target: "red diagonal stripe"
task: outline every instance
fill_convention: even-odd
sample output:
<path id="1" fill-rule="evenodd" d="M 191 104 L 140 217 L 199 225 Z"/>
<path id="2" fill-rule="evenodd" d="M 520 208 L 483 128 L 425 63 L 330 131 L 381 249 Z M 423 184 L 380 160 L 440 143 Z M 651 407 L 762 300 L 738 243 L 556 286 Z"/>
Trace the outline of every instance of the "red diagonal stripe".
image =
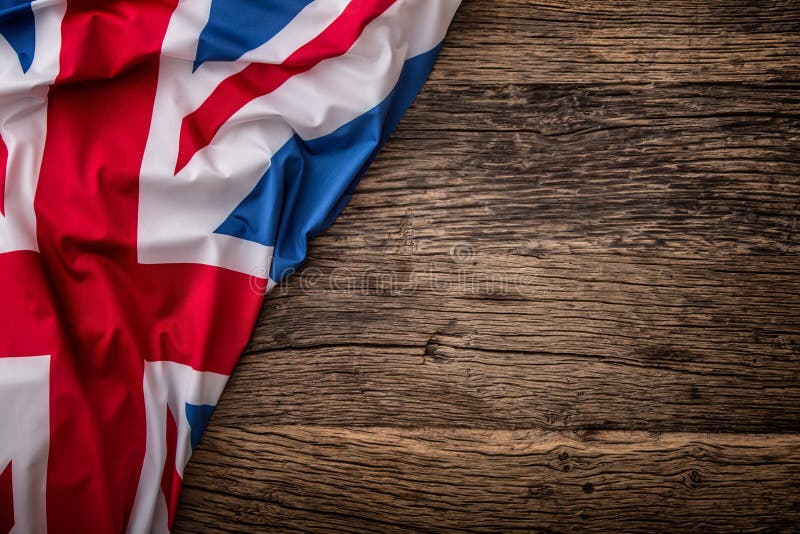
<path id="1" fill-rule="evenodd" d="M 178 156 L 175 170 L 176 174 L 189 162 L 196 152 L 209 144 L 220 127 L 235 113 L 251 100 L 274 91 L 293 76 L 309 70 L 322 61 L 341 55 L 348 51 L 361 34 L 365 26 L 386 10 L 396 0 L 352 0 L 338 18 L 316 37 L 298 49 L 281 64 L 251 64 L 238 73 L 223 80 L 201 106 L 184 118 L 181 125 Z"/>
<path id="2" fill-rule="evenodd" d="M 182 480 L 178 472 L 176 464 L 177 434 L 177 424 L 174 416 L 168 406 L 166 412 L 166 457 L 161 480 L 161 487 L 166 500 L 168 513 L 168 527 L 171 530 L 178 502 L 179 495 L 182 484 Z"/>
<path id="3" fill-rule="evenodd" d="M 0 136 L 0 214 L 5 215 L 4 206 L 5 185 L 6 181 L 7 167 L 8 151 L 1 135 Z"/>
<path id="4" fill-rule="evenodd" d="M 12 481 L 12 465 L 10 461 L 0 475 L 0 534 L 8 534 L 14 526 L 13 490 Z"/>

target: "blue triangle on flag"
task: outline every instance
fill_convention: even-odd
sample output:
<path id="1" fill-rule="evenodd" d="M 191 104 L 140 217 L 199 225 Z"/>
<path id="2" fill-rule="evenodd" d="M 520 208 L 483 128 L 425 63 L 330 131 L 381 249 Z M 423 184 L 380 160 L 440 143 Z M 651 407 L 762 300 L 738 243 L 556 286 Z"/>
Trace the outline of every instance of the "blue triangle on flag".
<path id="1" fill-rule="evenodd" d="M 197 405 L 186 403 L 186 414 L 190 427 L 190 439 L 191 449 L 194 450 L 198 444 L 215 408 L 213 405 Z"/>
<path id="2" fill-rule="evenodd" d="M 277 2 L 260 0 L 212 0 L 208 22 L 201 33 L 194 65 L 194 71 L 205 61 L 232 61 L 238 59 L 242 54 L 258 47 L 270 39 L 281 30 L 301 11 L 309 4 L 312 0 L 282 0 Z"/>
<path id="3" fill-rule="evenodd" d="M 35 47 L 35 19 L 32 7 L 32 0 L 0 0 L 0 33 L 16 52 L 23 72 L 27 72 L 33 62 Z"/>

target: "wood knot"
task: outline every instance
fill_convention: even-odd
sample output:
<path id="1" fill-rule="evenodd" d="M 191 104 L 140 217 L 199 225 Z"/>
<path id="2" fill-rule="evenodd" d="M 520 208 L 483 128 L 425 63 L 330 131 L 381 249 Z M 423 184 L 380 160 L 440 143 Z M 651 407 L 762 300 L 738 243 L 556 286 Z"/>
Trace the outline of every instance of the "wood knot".
<path id="1" fill-rule="evenodd" d="M 557 454 L 554 460 L 550 464 L 550 468 L 567 473 L 573 471 L 575 467 L 575 462 L 571 458 L 569 452 L 563 450 Z"/>
<path id="2" fill-rule="evenodd" d="M 684 479 L 684 484 L 689 488 L 696 488 L 700 486 L 704 481 L 702 474 L 697 470 L 690 470 L 686 475 Z"/>
<path id="3" fill-rule="evenodd" d="M 423 358 L 423 363 L 429 361 L 436 363 L 441 363 L 447 360 L 446 358 L 437 352 L 440 347 L 438 336 L 438 333 L 433 333 L 428 339 L 425 346 Z"/>

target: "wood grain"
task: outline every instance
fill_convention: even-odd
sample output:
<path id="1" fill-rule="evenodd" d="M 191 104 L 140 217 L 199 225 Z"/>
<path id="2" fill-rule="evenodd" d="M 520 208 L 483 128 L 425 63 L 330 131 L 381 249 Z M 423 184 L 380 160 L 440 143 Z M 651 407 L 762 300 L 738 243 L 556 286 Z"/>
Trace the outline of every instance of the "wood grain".
<path id="1" fill-rule="evenodd" d="M 800 521 L 800 205 L 800 3 L 789 1 L 540 2 L 465 0 L 429 82 L 335 225 L 312 243 L 308 265 L 268 296 L 254 336 L 189 467 L 175 530 L 179 532 L 343 531 L 725 532 L 793 532 Z"/>
<path id="2" fill-rule="evenodd" d="M 209 435 L 212 445 L 193 458 L 195 473 L 187 489 L 195 498 L 185 504 L 183 528 L 199 531 L 261 532 L 279 527 L 281 531 L 441 532 L 463 530 L 485 531 L 506 530 L 562 532 L 742 531 L 789 531 L 800 522 L 800 502 L 785 497 L 797 493 L 800 440 L 796 435 L 754 435 L 658 434 L 628 432 L 566 434 L 535 431 L 498 431 L 463 429 L 358 428 L 251 425 L 247 430 L 218 426 Z M 219 461 L 235 455 L 237 462 Z"/>
<path id="3" fill-rule="evenodd" d="M 793 0 L 717 0 L 709 2 L 686 0 L 649 1 L 557 0 L 465 0 L 453 26 L 438 68 L 431 81 L 456 80 L 466 85 L 502 82 L 583 84 L 588 83 L 618 84 L 624 82 L 643 83 L 798 82 L 800 59 L 798 54 L 800 6 Z"/>

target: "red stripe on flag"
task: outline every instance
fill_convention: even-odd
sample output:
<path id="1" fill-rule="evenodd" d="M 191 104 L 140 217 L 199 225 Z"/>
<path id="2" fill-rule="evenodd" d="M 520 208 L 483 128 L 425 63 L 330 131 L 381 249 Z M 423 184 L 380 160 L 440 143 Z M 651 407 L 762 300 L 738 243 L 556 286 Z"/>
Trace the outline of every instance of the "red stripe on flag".
<path id="1" fill-rule="evenodd" d="M 0 134 L 0 214 L 5 215 L 4 203 L 5 189 L 7 170 L 8 151 L 5 142 Z"/>
<path id="2" fill-rule="evenodd" d="M 69 1 L 62 27 L 61 76 L 48 95 L 47 136 L 35 202 L 40 259 L 34 269 L 36 254 L 16 255 L 11 270 L 35 269 L 36 276 L 13 278 L 27 288 L 12 292 L 19 301 L 43 292 L 46 302 L 30 301 L 24 310 L 41 308 L 38 321 L 0 312 L 12 322 L 0 327 L 0 334 L 8 332 L 13 341 L 0 338 L 0 349 L 14 349 L 43 335 L 33 328 L 41 322 L 57 335 L 34 354 L 50 354 L 50 445 L 47 469 L 47 521 L 50 534 L 73 532 L 125 532 L 137 490 L 146 444 L 145 406 L 142 382 L 145 360 L 170 360 L 191 365 L 194 369 L 229 374 L 249 338 L 263 297 L 251 291 L 248 275 L 204 265 L 139 265 L 137 259 L 138 179 L 151 120 L 158 76 L 158 52 L 176 0 L 145 2 L 138 0 Z M 115 31 L 128 12 L 136 23 L 130 31 Z M 0 255 L 0 275 L 7 260 Z M 90 77 L 90 82 L 70 83 Z"/>
<path id="3" fill-rule="evenodd" d="M 161 487 L 166 501 L 168 513 L 168 526 L 171 531 L 177 506 L 182 480 L 176 466 L 177 432 L 177 424 L 174 416 L 168 406 L 166 412 L 166 457 L 161 480 Z"/>
<path id="4" fill-rule="evenodd" d="M 60 70 L 56 84 L 71 83 L 84 80 L 111 79 L 148 61 L 160 53 L 165 30 L 161 23 L 153 24 L 154 19 L 173 13 L 177 0 L 150 0 L 146 2 L 129 0 L 69 0 L 65 21 L 70 27 L 62 35 Z M 120 46 L 127 42 L 130 46 Z"/>
<path id="5" fill-rule="evenodd" d="M 316 37 L 298 49 L 281 64 L 268 64 L 254 63 L 224 80 L 200 107 L 185 117 L 181 125 L 179 148 L 175 171 L 176 175 L 191 159 L 195 153 L 209 144 L 219 129 L 235 113 L 250 101 L 275 90 L 292 77 L 309 70 L 322 61 L 341 55 L 349 50 L 361 34 L 365 26 L 391 6 L 395 0 L 352 0 L 341 14 L 324 30 Z"/>
<path id="6" fill-rule="evenodd" d="M 44 355 L 51 354 L 58 341 L 58 326 L 51 296 L 48 290 L 48 284 L 43 272 L 41 255 L 32 251 L 16 251 L 0 254 L 0 280 L 13 281 L 13 283 L 0 283 L 0 357 L 27 355 Z"/>
<path id="7" fill-rule="evenodd" d="M 145 450 L 146 425 L 143 388 L 143 318 L 133 298 L 137 285 L 125 273 L 136 261 L 135 243 L 137 219 L 138 177 L 149 128 L 158 77 L 158 51 L 177 0 L 146 2 L 138 0 L 80 0 L 68 2 L 62 25 L 61 72 L 48 97 L 47 135 L 35 201 L 38 241 L 45 275 L 61 335 L 51 354 L 50 395 L 50 444 L 47 471 L 47 523 L 50 534 L 73 532 L 124 532 L 135 498 Z M 84 78 L 102 78 L 91 82 L 71 83 Z"/>
<path id="8" fill-rule="evenodd" d="M 15 522 L 14 513 L 13 490 L 12 479 L 12 463 L 9 462 L 0 475 L 0 534 L 8 534 L 13 527 Z"/>

